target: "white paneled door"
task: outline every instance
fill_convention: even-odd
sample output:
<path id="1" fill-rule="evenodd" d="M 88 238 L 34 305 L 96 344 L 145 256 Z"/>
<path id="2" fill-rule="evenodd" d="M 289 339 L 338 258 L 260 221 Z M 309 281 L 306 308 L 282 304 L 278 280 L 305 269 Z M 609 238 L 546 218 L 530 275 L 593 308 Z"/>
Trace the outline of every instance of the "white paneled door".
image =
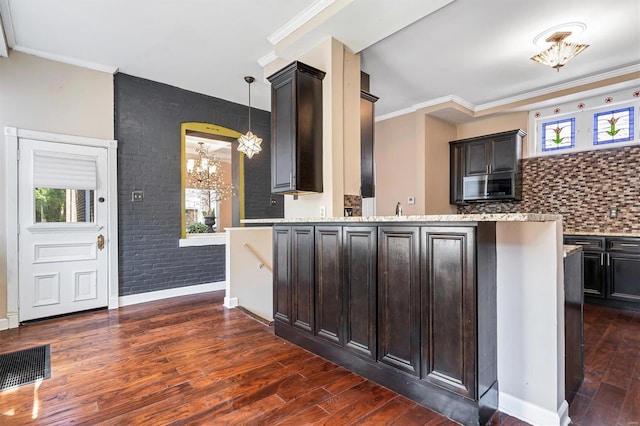
<path id="1" fill-rule="evenodd" d="M 108 306 L 107 202 L 107 149 L 20 138 L 19 143 L 18 209 L 19 227 L 19 320 L 24 321 Z"/>

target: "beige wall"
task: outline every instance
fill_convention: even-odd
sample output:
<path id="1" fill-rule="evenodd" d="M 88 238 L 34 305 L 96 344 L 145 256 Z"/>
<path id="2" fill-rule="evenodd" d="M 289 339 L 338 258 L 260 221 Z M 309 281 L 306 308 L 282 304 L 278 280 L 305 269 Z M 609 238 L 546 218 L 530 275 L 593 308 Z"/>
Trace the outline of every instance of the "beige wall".
<path id="1" fill-rule="evenodd" d="M 113 75 L 48 60 L 18 52 L 12 51 L 9 58 L 0 57 L 0 130 L 7 126 L 33 130 L 107 139 L 114 139 L 114 122 Z M 0 208 L 0 319 L 6 317 L 6 228 L 5 208 Z M 0 146 L 0 163 L 2 167 L 0 174 L 0 205 L 7 206 L 5 190 L 6 186 L 4 136 Z"/>
<path id="2" fill-rule="evenodd" d="M 376 123 L 375 133 L 376 191 L 376 215 L 395 215 L 395 205 L 399 200 L 403 206 L 403 214 L 448 214 L 456 212 L 455 206 L 449 204 L 449 141 L 500 132 L 519 128 L 527 131 L 528 123 L 528 115 L 526 111 L 480 118 L 458 125 L 450 123 L 427 114 L 427 109 L 382 121 Z M 415 205 L 407 205 L 408 196 L 415 196 Z"/>
<path id="3" fill-rule="evenodd" d="M 355 162 L 355 150 L 352 144 L 359 143 L 359 139 L 355 140 L 351 135 L 359 134 L 359 110 L 356 118 L 345 120 L 345 106 L 359 104 L 359 85 L 360 61 L 356 56 L 346 52 L 343 44 L 332 38 L 327 38 L 317 46 L 297 58 L 302 62 L 326 72 L 323 82 L 323 193 L 300 195 L 296 201 L 290 196 L 285 196 L 285 218 L 302 217 L 319 217 L 321 208 L 325 208 L 326 216 L 344 216 L 343 208 L 345 188 L 345 170 L 349 168 L 349 189 L 353 187 L 352 170 L 357 170 L 359 177 L 359 147 L 357 153 L 357 162 Z M 357 91 L 354 84 L 356 72 L 358 76 Z M 356 116 L 352 111 L 346 117 Z"/>
<path id="4" fill-rule="evenodd" d="M 344 194 L 355 195 L 360 195 L 361 177 L 360 136 L 361 129 L 360 121 L 360 55 L 355 54 L 345 51 L 344 56 L 344 137 L 343 145 L 344 157 Z"/>
<path id="5" fill-rule="evenodd" d="M 425 138 L 425 214 L 446 214 L 455 213 L 455 206 L 449 204 L 449 141 L 455 140 L 457 130 L 455 125 L 446 122 L 437 118 L 428 115 L 424 116 Z"/>
<path id="6" fill-rule="evenodd" d="M 401 202 L 403 207 L 403 214 L 407 215 L 424 213 L 418 208 L 419 204 L 409 206 L 406 201 L 409 196 L 415 197 L 417 204 L 424 196 L 418 193 L 417 176 L 416 147 L 415 114 L 408 114 L 376 123 L 375 132 L 375 142 L 374 150 L 376 174 L 376 215 L 395 215 L 395 207 L 397 202 Z"/>

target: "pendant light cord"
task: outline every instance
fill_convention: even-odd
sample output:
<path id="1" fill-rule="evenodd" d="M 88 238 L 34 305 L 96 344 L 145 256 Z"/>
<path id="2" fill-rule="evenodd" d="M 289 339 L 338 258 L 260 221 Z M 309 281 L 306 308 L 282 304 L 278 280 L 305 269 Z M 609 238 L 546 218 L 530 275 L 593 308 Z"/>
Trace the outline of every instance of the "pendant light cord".
<path id="1" fill-rule="evenodd" d="M 246 82 L 247 82 L 249 86 L 248 90 L 249 98 L 249 106 L 248 104 L 249 112 L 248 116 L 249 118 L 248 126 L 249 128 L 248 130 L 250 133 L 251 129 L 251 85 L 255 80 L 255 78 L 251 76 L 245 76 L 244 78 Z"/>

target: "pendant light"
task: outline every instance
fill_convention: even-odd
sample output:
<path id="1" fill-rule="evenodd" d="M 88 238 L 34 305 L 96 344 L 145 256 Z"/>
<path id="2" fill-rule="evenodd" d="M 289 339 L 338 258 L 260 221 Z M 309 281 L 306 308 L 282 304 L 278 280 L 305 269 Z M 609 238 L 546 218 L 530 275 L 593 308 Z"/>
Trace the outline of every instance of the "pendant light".
<path id="1" fill-rule="evenodd" d="M 255 81 L 254 77 L 250 76 L 245 76 L 244 79 L 248 83 L 249 87 L 249 123 L 248 130 L 246 134 L 241 136 L 238 140 L 239 144 L 237 150 L 245 154 L 250 160 L 253 156 L 253 155 L 259 153 L 262 149 L 261 145 L 262 139 L 258 137 L 251 132 L 251 84 Z"/>

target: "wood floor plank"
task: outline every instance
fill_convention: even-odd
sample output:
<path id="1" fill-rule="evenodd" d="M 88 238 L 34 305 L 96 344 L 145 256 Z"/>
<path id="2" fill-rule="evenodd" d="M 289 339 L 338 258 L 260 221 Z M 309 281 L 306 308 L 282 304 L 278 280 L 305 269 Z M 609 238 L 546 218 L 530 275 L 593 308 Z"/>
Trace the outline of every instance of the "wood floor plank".
<path id="1" fill-rule="evenodd" d="M 402 397 L 397 397 L 392 399 L 380 407 L 371 412 L 367 415 L 359 419 L 355 424 L 389 424 L 397 418 L 402 416 L 417 404 L 414 402 Z"/>
<path id="2" fill-rule="evenodd" d="M 38 385 L 32 384 L 0 393 L 0 423 L 4 426 L 40 424 L 49 425 L 85 424 L 89 425 L 244 424 L 256 425 L 353 424 L 451 425 L 455 423 L 434 412 L 275 336 L 272 329 L 253 320 L 240 311 L 222 307 L 223 292 L 215 292 L 162 300 L 110 310 L 101 310 L 43 321 L 0 332 L 0 354 L 50 343 L 52 376 Z M 614 422 L 624 425 L 638 421 L 640 414 L 640 315 L 587 305 L 585 311 L 586 379 L 570 408 L 570 413 L 579 425 Z M 503 414 L 496 417 L 501 425 L 522 425 L 526 423 Z"/>
<path id="3" fill-rule="evenodd" d="M 633 379 L 629 389 L 626 394 L 626 396 L 619 414 L 618 423 L 625 425 L 634 422 L 640 424 L 640 380 L 636 379 Z"/>

